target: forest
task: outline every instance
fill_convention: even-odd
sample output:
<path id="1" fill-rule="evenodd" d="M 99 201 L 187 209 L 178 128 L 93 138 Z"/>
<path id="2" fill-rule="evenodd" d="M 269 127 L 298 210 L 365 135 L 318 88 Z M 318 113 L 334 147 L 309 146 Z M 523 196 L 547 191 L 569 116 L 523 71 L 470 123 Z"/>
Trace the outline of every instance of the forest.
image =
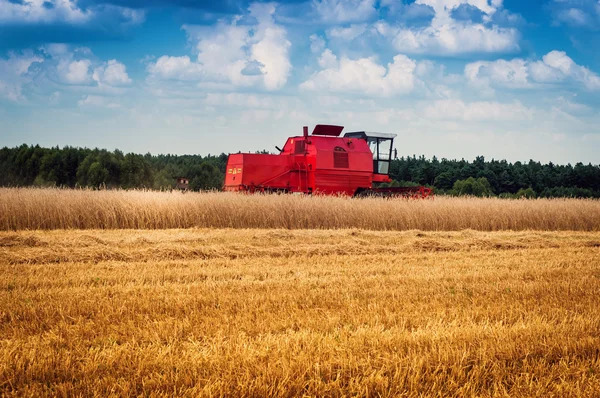
<path id="1" fill-rule="evenodd" d="M 110 189 L 116 188 L 129 189 L 134 188 L 162 190 L 175 188 L 176 177 L 187 177 L 190 181 L 190 189 L 194 191 L 220 189 L 223 181 L 228 154 L 212 155 L 161 155 L 125 153 L 119 150 L 91 149 L 66 146 L 48 148 L 23 144 L 13 148 L 5 147 L 0 150 L 0 186 L 9 187 L 35 186 L 80 187 Z M 392 161 L 390 172 L 394 186 L 426 185 L 435 189 L 436 194 L 513 197 L 585 197 L 600 198 L 600 166 L 580 163 L 563 165 L 545 164 L 535 161 L 510 163 L 504 160 L 487 160 L 481 155 L 470 161 L 418 157 L 413 155 L 400 157 Z"/>

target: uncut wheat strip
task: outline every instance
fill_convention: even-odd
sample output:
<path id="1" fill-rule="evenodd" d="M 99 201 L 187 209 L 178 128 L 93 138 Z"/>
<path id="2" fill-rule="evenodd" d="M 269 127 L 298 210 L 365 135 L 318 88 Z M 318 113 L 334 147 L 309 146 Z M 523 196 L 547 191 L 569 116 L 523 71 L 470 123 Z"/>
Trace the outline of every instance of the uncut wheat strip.
<path id="1" fill-rule="evenodd" d="M 582 230 L 591 231 L 600 229 L 600 200 L 560 199 L 514 200 L 439 197 L 434 200 L 388 200 L 380 198 L 354 199 L 339 197 L 318 197 L 290 195 L 239 195 L 223 193 L 197 193 L 130 191 L 106 191 L 8 188 L 1 188 L 0 193 L 0 230 L 81 228 L 92 229 L 141 228 L 145 229 L 193 227 L 244 228 L 321 228 L 325 229 L 356 228 L 379 230 L 455 230 L 470 229 L 490 231 L 499 230 Z"/>

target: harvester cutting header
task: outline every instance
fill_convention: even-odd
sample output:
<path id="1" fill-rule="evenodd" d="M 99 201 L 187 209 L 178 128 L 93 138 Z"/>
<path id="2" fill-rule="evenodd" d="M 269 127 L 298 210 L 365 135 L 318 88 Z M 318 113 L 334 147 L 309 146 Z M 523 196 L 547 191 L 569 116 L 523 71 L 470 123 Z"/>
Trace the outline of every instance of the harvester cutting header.
<path id="1" fill-rule="evenodd" d="M 340 138 L 344 126 L 317 125 L 309 136 L 308 127 L 304 127 L 302 136 L 290 137 L 277 155 L 244 153 L 230 154 L 228 160 L 224 187 L 224 191 L 261 192 L 283 192 L 313 194 L 342 194 L 352 196 L 398 196 L 424 198 L 432 195 L 432 189 L 424 187 L 377 187 L 382 183 L 388 183 L 392 181 L 389 175 L 390 165 L 392 159 L 393 141 L 396 135 L 387 133 L 355 132 L 346 133 Z"/>

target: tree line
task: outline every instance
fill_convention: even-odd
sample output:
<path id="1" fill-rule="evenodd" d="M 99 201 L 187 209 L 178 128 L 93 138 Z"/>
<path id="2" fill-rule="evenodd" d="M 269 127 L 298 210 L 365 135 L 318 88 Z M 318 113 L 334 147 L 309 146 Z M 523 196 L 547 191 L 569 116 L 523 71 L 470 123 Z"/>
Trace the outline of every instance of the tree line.
<path id="1" fill-rule="evenodd" d="M 186 177 L 190 182 L 190 190 L 221 189 L 226 167 L 227 155 L 160 155 L 125 153 L 119 150 L 94 149 L 70 147 L 46 147 L 23 145 L 17 147 L 0 149 L 0 186 L 41 186 L 123 188 L 172 189 L 176 183 L 175 177 Z M 390 173 L 394 181 L 391 185 L 403 186 L 422 185 L 433 187 L 438 194 L 514 197 L 600 197 L 600 166 L 580 163 L 563 165 L 545 164 L 531 160 L 525 163 L 519 162 L 511 163 L 504 160 L 485 160 L 483 156 L 476 157 L 474 161 L 440 159 L 411 156 L 395 159 L 391 162 Z"/>
<path id="2" fill-rule="evenodd" d="M 557 165 L 552 162 L 545 164 L 532 160 L 525 163 L 519 162 L 511 163 L 505 160 L 494 160 L 486 161 L 483 156 L 476 157 L 474 161 L 439 159 L 411 156 L 413 157 L 402 157 L 393 161 L 390 166 L 390 175 L 396 180 L 393 185 L 423 185 L 435 188 L 437 194 L 514 197 L 600 197 L 600 166 L 578 162 L 574 165 Z"/>
<path id="3" fill-rule="evenodd" d="M 59 148 L 60 147 L 46 148 L 24 144 L 14 148 L 3 147 L 0 151 L 0 186 L 39 186 L 124 188 L 170 189 L 176 186 L 176 177 L 186 177 L 190 182 L 190 189 L 195 190 L 219 189 L 222 184 L 227 158 L 227 154 L 202 156 L 198 155 L 160 155 L 125 153 L 119 150 L 109 151 L 102 149 L 93 149 L 69 147 Z"/>

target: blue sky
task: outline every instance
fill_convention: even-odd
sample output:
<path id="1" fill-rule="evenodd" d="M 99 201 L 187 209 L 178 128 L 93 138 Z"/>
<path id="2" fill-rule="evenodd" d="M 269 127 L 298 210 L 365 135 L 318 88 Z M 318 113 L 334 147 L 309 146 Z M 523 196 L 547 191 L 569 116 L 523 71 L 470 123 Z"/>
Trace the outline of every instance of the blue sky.
<path id="1" fill-rule="evenodd" d="M 600 163 L 600 0 L 542 0 L 536 1 L 496 0 L 301 0 L 282 2 L 163 0 L 0 0 L 0 147 L 27 144 L 98 147 L 141 153 L 212 154 L 270 149 L 302 131 L 302 126 L 324 123 L 345 125 L 347 130 L 396 132 L 399 154 L 472 159 L 478 155 L 498 159 L 568 163 Z"/>

